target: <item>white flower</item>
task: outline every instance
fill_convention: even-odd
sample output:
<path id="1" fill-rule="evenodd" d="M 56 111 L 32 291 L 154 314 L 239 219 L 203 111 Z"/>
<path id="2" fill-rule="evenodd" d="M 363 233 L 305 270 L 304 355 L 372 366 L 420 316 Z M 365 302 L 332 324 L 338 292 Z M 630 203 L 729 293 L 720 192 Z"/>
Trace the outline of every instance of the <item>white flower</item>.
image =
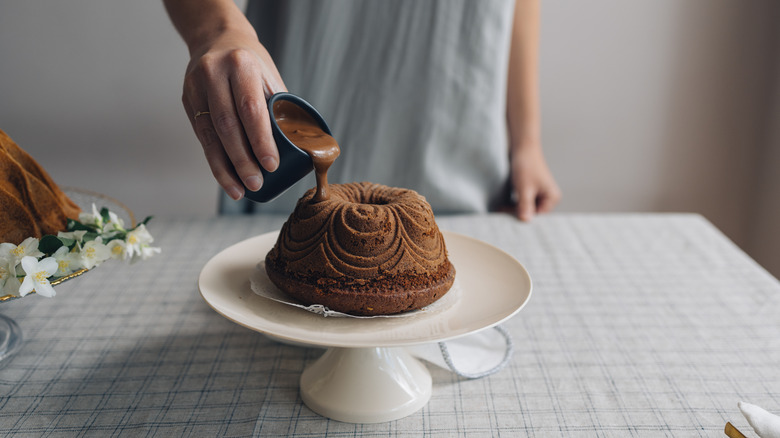
<path id="1" fill-rule="evenodd" d="M 126 240 L 127 248 L 127 253 L 129 257 L 140 256 L 143 258 L 142 251 L 142 247 L 147 246 L 153 242 L 153 238 L 146 228 L 144 224 L 141 224 L 135 229 L 127 234 Z"/>
<path id="2" fill-rule="evenodd" d="M 120 231 L 124 231 L 124 223 L 122 219 L 117 216 L 117 214 L 109 210 L 108 213 L 109 220 L 104 223 L 104 218 L 93 202 L 91 213 L 83 212 L 79 214 L 79 222 L 86 225 L 93 225 L 98 227 L 102 233 L 108 233 Z"/>
<path id="3" fill-rule="evenodd" d="M 120 239 L 115 239 L 108 242 L 107 246 L 111 254 L 111 259 L 117 259 L 124 260 L 128 258 L 127 245 L 125 241 Z"/>
<path id="4" fill-rule="evenodd" d="M 125 231 L 124 224 L 123 220 L 119 217 L 118 217 L 116 213 L 109 211 L 108 213 L 109 217 L 109 221 L 103 225 L 102 230 L 103 233 L 108 233 Z"/>
<path id="5" fill-rule="evenodd" d="M 57 261 L 52 257 L 48 257 L 38 261 L 35 257 L 29 256 L 24 256 L 21 261 L 21 265 L 26 275 L 20 286 L 18 291 L 20 296 L 24 296 L 34 290 L 40 295 L 47 297 L 53 297 L 55 292 L 48 279 L 51 276 L 56 272 L 58 268 Z"/>
<path id="6" fill-rule="evenodd" d="M 12 277 L 11 273 L 8 269 L 7 265 L 7 261 L 4 259 L 0 258 L 0 286 L 3 286 L 7 280 L 7 279 Z"/>
<path id="7" fill-rule="evenodd" d="M 102 243 L 102 239 L 99 237 L 96 239 L 85 243 L 79 252 L 81 256 L 80 258 L 82 266 L 87 269 L 91 269 L 106 260 L 110 258 L 111 254 L 107 246 Z"/>
<path id="8" fill-rule="evenodd" d="M 76 230 L 78 231 L 66 232 L 61 232 L 63 231 L 58 232 L 57 237 L 65 238 L 73 240 L 80 243 L 83 241 L 83 238 L 87 231 L 85 230 Z"/>
<path id="9" fill-rule="evenodd" d="M 128 260 L 132 263 L 146 259 L 161 252 L 160 248 L 150 246 L 154 239 L 143 224 L 128 232 L 124 227 L 124 222 L 117 214 L 106 209 L 99 210 L 93 203 L 91 213 L 83 212 L 79 214 L 79 227 L 88 229 L 57 233 L 63 244 L 49 257 L 38 249 L 39 240 L 31 237 L 19 244 L 0 243 L 0 296 L 11 294 L 18 296 L 24 296 L 35 290 L 42 296 L 53 297 L 55 293 L 48 278 L 65 277 L 81 269 L 91 269 L 110 258 Z M 47 257 L 39 261 L 40 257 Z"/>
<path id="10" fill-rule="evenodd" d="M 3 283 L 3 282 L 7 277 L 7 275 L 10 275 L 11 270 L 10 272 L 9 268 L 11 264 L 9 259 L 8 257 L 0 256 L 0 287 Z"/>
<path id="11" fill-rule="evenodd" d="M 38 248 L 39 240 L 30 236 L 18 245 L 19 246 L 9 243 L 0 243 L 0 260 L 5 260 L 5 265 L 10 273 L 15 273 L 16 268 L 24 256 L 40 257 L 44 255 Z"/>
<path id="12" fill-rule="evenodd" d="M 52 256 L 57 261 L 58 269 L 54 275 L 58 277 L 62 277 L 70 274 L 77 270 L 81 269 L 82 266 L 81 257 L 78 253 L 70 251 L 68 247 L 62 246 Z"/>
<path id="13" fill-rule="evenodd" d="M 21 283 L 18 278 L 12 278 L 7 281 L 0 289 L 2 291 L 2 295 L 6 295 L 19 296 L 19 290 Z"/>
<path id="14" fill-rule="evenodd" d="M 0 258 L 12 259 L 16 258 L 20 260 L 25 256 L 41 257 L 44 254 L 38 250 L 39 240 L 33 237 L 29 237 L 19 244 L 18 246 L 10 243 L 0 243 Z"/>
<path id="15" fill-rule="evenodd" d="M 15 296 L 19 295 L 20 282 L 17 276 L 17 268 L 21 262 L 26 257 L 36 259 L 44 254 L 38 250 L 39 239 L 31 237 L 21 242 L 18 246 L 10 243 L 4 243 L 0 244 L 0 288 L 4 295 L 10 294 Z"/>
<path id="16" fill-rule="evenodd" d="M 133 258 L 132 258 L 130 262 L 133 263 L 137 262 L 139 260 L 146 260 L 151 257 L 155 254 L 161 253 L 161 249 L 157 247 L 151 247 L 147 245 L 143 245 Z"/>
<path id="17" fill-rule="evenodd" d="M 20 283 L 16 277 L 15 269 L 9 271 L 7 260 L 0 258 L 0 295 L 11 295 L 18 296 L 18 292 Z"/>
<path id="18" fill-rule="evenodd" d="M 150 234 L 143 223 L 127 234 L 125 244 L 126 258 L 130 258 L 131 263 L 134 263 L 139 260 L 145 260 L 151 257 L 155 254 L 159 254 L 162 249 L 155 247 L 151 247 L 150 245 L 154 240 L 151 234 Z"/>
<path id="19" fill-rule="evenodd" d="M 79 222 L 86 225 L 94 225 L 99 227 L 103 227 L 103 220 L 102 216 L 97 209 L 94 203 L 92 205 L 92 214 L 82 211 L 79 215 Z"/>

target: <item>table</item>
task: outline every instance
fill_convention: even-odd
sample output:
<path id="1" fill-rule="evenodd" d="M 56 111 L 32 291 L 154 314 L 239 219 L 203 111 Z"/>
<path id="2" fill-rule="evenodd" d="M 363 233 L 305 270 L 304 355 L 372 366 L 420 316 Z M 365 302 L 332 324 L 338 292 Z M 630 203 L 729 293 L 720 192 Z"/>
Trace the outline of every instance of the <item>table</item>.
<path id="1" fill-rule="evenodd" d="M 517 316 L 503 325 L 513 336 L 516 348 L 511 364 L 498 373 L 479 379 L 467 380 L 433 366 L 433 395 L 427 407 L 401 420 L 376 424 L 348 424 L 325 419 L 308 410 L 298 396 L 298 379 L 305 366 L 315 360 L 322 351 L 280 344 L 224 319 L 208 307 L 199 296 L 195 280 L 206 261 L 225 247 L 251 236 L 278 229 L 285 218 L 276 216 L 154 219 L 148 225 L 163 253 L 152 260 L 131 265 L 110 261 L 79 279 L 58 286 L 56 298 L 29 297 L 0 305 L 0 312 L 17 320 L 25 335 L 24 347 L 0 369 L 0 436 L 280 436 L 313 437 L 565 436 L 572 437 L 721 436 L 728 420 L 746 434 L 753 433 L 736 406 L 740 399 L 780 413 L 780 284 L 701 216 L 690 214 L 552 214 L 525 225 L 503 214 L 438 217 L 440 228 L 473 236 L 509 252 L 527 267 L 535 283 L 530 303 Z"/>

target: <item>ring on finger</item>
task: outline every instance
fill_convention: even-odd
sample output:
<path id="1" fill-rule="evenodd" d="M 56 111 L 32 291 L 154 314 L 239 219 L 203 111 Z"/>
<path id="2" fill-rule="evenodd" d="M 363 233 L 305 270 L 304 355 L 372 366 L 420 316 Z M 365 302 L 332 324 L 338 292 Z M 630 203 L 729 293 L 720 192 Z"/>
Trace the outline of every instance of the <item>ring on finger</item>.
<path id="1" fill-rule="evenodd" d="M 211 113 L 208 111 L 200 111 L 196 112 L 193 118 L 193 120 L 195 120 L 200 116 L 204 115 L 208 115 Z"/>

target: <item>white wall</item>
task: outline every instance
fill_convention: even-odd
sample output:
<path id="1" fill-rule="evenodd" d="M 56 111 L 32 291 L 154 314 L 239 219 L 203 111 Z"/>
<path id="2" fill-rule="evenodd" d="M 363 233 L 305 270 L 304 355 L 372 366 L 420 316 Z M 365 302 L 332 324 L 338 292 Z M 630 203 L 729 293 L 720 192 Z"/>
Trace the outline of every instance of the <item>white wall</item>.
<path id="1" fill-rule="evenodd" d="M 774 65 L 773 57 L 779 38 L 777 8 L 769 2 L 687 1 L 631 1 L 545 2 L 542 50 L 542 85 L 545 145 L 566 193 L 566 210 L 669 210 L 701 212 L 739 240 L 744 242 L 743 220 L 749 202 L 758 145 L 766 131 L 766 118 Z"/>
<path id="2" fill-rule="evenodd" d="M 774 78 L 774 91 L 767 94 L 773 96 L 772 105 L 767 114 L 767 124 L 770 129 L 767 130 L 765 139 L 762 143 L 763 147 L 758 158 L 759 165 L 756 173 L 757 183 L 752 205 L 748 208 L 750 218 L 746 224 L 748 231 L 746 247 L 752 256 L 777 277 L 780 278 L 780 104 L 780 44 L 777 45 L 774 58 L 775 63 Z M 780 26 L 778 26 L 778 40 L 780 40 Z"/>
<path id="3" fill-rule="evenodd" d="M 780 164 L 778 124 L 779 75 L 780 3 L 770 0 L 744 2 L 733 0 L 643 0 L 631 3 L 618 0 L 590 0 L 586 2 L 543 2 L 541 54 L 543 133 L 548 159 L 566 195 L 558 211 L 695 211 L 703 214 L 780 275 L 780 242 L 767 244 L 754 231 L 771 229 L 780 219 L 780 182 L 773 171 Z M 168 21 L 160 1 L 52 0 L 26 1 L 0 0 L 0 127 L 38 159 L 59 183 L 99 190 L 124 202 L 140 216 L 181 214 L 210 215 L 215 211 L 217 189 L 180 105 L 181 80 L 187 60 L 186 49 Z"/>
<path id="4" fill-rule="evenodd" d="M 188 59 L 186 48 L 169 22 L 161 2 L 156 0 L 136 1 L 81 0 L 75 1 L 24 1 L 2 0 L 0 4 L 0 127 L 47 168 L 58 183 L 97 190 L 123 201 L 141 217 L 149 214 L 164 215 L 176 212 L 186 214 L 213 214 L 217 191 L 181 106 L 181 80 Z"/>

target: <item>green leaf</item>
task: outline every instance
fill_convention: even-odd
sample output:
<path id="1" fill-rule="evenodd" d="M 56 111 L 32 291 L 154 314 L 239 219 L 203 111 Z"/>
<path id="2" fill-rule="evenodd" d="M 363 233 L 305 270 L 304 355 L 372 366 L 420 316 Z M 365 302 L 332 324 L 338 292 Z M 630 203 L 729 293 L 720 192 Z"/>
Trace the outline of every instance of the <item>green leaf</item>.
<path id="1" fill-rule="evenodd" d="M 44 235 L 39 241 L 38 250 L 46 254 L 50 255 L 57 251 L 60 247 L 64 246 L 64 242 L 56 236 L 52 235 Z"/>
<path id="2" fill-rule="evenodd" d="M 80 222 L 71 219 L 67 219 L 67 230 L 70 231 L 77 231 L 81 230 L 86 231 L 93 231 L 97 228 L 95 226 L 91 227 Z"/>
<path id="3" fill-rule="evenodd" d="M 105 207 L 104 207 L 100 209 L 100 214 L 104 223 L 108 223 L 110 220 L 109 209 Z"/>
<path id="4" fill-rule="evenodd" d="M 127 232 L 121 231 L 114 231 L 102 234 L 101 235 L 103 244 L 107 244 L 111 241 L 116 240 L 125 240 L 127 236 Z"/>
<path id="5" fill-rule="evenodd" d="M 72 249 L 76 242 L 76 240 L 74 239 L 63 237 L 57 237 L 62 243 L 65 246 Z"/>
<path id="6" fill-rule="evenodd" d="M 154 217 L 152 216 L 148 216 L 145 218 L 140 222 L 135 225 L 136 226 L 129 230 L 127 231 L 132 231 L 136 229 L 141 225 L 145 225 Z"/>
<path id="7" fill-rule="evenodd" d="M 95 240 L 99 235 L 98 233 L 89 231 L 91 232 L 84 233 L 86 234 L 83 237 L 83 241 L 84 243 Z"/>

